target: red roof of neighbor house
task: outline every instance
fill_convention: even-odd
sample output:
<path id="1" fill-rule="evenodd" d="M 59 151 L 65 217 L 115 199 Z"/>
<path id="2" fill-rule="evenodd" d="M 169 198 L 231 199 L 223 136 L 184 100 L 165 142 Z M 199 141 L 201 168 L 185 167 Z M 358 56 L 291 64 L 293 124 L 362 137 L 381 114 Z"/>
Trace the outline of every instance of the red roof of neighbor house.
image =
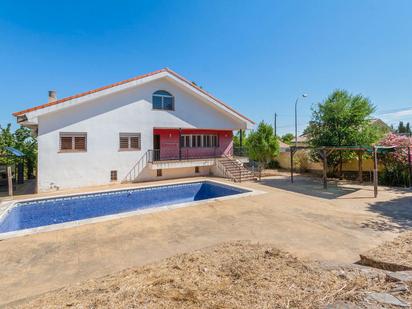
<path id="1" fill-rule="evenodd" d="M 285 143 L 280 140 L 278 140 L 279 146 L 282 148 L 287 148 L 291 146 Z"/>
<path id="2" fill-rule="evenodd" d="M 158 74 L 164 72 L 168 72 L 182 81 L 197 89 L 199 91 L 203 93 L 238 115 L 248 121 L 254 124 L 252 120 L 241 114 L 229 106 L 210 94 L 204 90 L 168 68 L 163 69 L 159 70 L 146 74 L 135 77 L 128 79 L 115 83 L 102 87 L 85 92 L 44 104 L 27 109 L 17 112 L 13 113 L 13 116 L 18 116 L 23 115 L 27 113 L 46 108 L 52 106 L 74 99 L 81 97 L 111 88 L 134 81 Z"/>

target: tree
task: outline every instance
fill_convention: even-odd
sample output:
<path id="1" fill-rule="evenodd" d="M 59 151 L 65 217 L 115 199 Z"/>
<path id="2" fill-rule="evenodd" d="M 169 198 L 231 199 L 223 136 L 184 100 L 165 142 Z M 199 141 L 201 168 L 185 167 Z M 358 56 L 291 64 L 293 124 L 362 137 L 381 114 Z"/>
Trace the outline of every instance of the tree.
<path id="1" fill-rule="evenodd" d="M 405 127 L 403 121 L 400 121 L 398 127 L 397 132 L 400 133 L 405 133 L 406 128 Z"/>
<path id="2" fill-rule="evenodd" d="M 371 115 L 375 110 L 375 108 L 368 99 L 360 95 L 353 95 L 344 90 L 336 90 L 326 98 L 323 102 L 316 105 L 312 110 L 312 118 L 306 131 L 309 138 L 309 144 L 314 147 L 330 146 L 369 146 L 378 140 L 380 136 L 379 129 L 370 122 Z M 328 165 L 333 167 L 334 173 L 339 166 L 339 176 L 342 176 L 342 167 L 343 161 L 349 159 L 354 155 L 353 152 L 335 151 L 328 155 Z M 315 152 L 315 158 L 319 159 L 319 154 Z"/>
<path id="3" fill-rule="evenodd" d="M 232 140 L 233 138 L 233 145 L 235 148 L 239 148 L 240 146 L 240 131 L 238 131 L 235 135 L 234 133 Z M 242 140 L 242 144 L 244 144 L 246 139 L 246 137 L 244 133 L 243 132 Z"/>
<path id="4" fill-rule="evenodd" d="M 13 134 L 11 130 L 11 124 L 9 124 L 5 127 L 0 126 L 0 154 L 7 154 L 9 153 L 5 152 L 4 148 L 10 146 L 10 147 L 14 147 L 15 143 Z M 8 158 L 0 158 L 0 163 L 8 165 L 12 164 L 12 161 Z"/>
<path id="5" fill-rule="evenodd" d="M 272 127 L 262 121 L 259 124 L 257 130 L 252 131 L 248 136 L 246 143 L 250 159 L 257 161 L 260 165 L 260 167 L 264 167 L 275 157 L 279 154 L 279 144 L 277 139 L 274 135 Z"/>
<path id="6" fill-rule="evenodd" d="M 12 132 L 11 131 L 11 124 L 8 124 L 4 129 L 0 124 L 0 147 L 3 148 L 7 146 L 14 146 L 14 137 Z"/>
<path id="7" fill-rule="evenodd" d="M 380 180 L 384 185 L 401 186 L 409 186 L 409 169 L 408 171 L 409 160 L 407 147 L 412 144 L 412 138 L 405 136 L 401 136 L 397 134 L 390 133 L 382 139 L 379 143 L 380 145 L 392 147 L 396 147 L 395 149 L 385 152 L 379 155 L 379 159 L 383 164 L 384 168 L 382 173 L 380 175 Z"/>
<path id="8" fill-rule="evenodd" d="M 37 141 L 32 134 L 30 129 L 23 127 L 21 127 L 13 133 L 11 129 L 11 124 L 9 124 L 5 127 L 0 127 L 0 152 L 7 146 L 16 148 L 25 154 L 25 161 L 27 165 L 27 170 L 28 176 L 30 179 L 33 175 L 33 171 L 36 165 L 37 157 Z M 1 159 L 1 163 L 6 164 L 10 164 L 13 162 L 9 159 L 5 159 Z"/>
<path id="9" fill-rule="evenodd" d="M 410 134 L 412 133 L 411 131 L 409 122 L 407 122 L 405 129 L 405 133 Z"/>
<path id="10" fill-rule="evenodd" d="M 27 168 L 27 172 L 28 178 L 32 178 L 34 169 L 37 163 L 37 141 L 32 134 L 31 130 L 25 127 L 21 127 L 15 131 L 14 136 L 15 144 L 15 148 L 21 151 L 25 154 L 25 160 Z"/>
<path id="11" fill-rule="evenodd" d="M 289 145 L 291 144 L 294 138 L 294 135 L 291 133 L 286 133 L 288 134 L 284 134 L 281 138 L 281 141 Z"/>
<path id="12" fill-rule="evenodd" d="M 410 127 L 410 123 L 408 122 L 407 121 L 406 126 L 403 121 L 400 121 L 398 125 L 398 128 L 396 129 L 396 133 L 405 134 L 411 134 L 412 132 Z"/>

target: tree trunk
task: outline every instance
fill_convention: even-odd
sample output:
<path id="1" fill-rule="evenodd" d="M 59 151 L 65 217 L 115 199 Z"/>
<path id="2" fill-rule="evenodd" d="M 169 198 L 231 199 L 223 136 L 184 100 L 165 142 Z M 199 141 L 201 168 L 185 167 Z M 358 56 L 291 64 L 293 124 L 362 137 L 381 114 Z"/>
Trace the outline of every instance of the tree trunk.
<path id="1" fill-rule="evenodd" d="M 341 181 L 343 177 L 342 177 L 343 161 L 342 155 L 342 151 L 340 149 L 339 158 L 339 178 Z"/>

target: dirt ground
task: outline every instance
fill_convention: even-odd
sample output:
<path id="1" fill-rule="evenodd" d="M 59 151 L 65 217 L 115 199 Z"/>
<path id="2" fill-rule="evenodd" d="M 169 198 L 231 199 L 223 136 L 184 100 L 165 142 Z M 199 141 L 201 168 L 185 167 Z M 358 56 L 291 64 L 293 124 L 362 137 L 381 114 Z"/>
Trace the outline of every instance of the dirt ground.
<path id="1" fill-rule="evenodd" d="M 412 270 L 412 232 L 407 232 L 402 234 L 398 237 L 392 241 L 386 242 L 380 245 L 379 246 L 361 254 L 362 262 L 363 264 L 384 269 L 395 271 Z"/>
<path id="2" fill-rule="evenodd" d="M 359 254 L 395 238 L 399 232 L 412 228 L 412 214 L 410 207 L 412 192 L 396 190 L 381 190 L 377 199 L 373 198 L 373 187 L 349 185 L 336 187 L 332 182 L 328 190 L 322 190 L 322 184 L 309 179 L 297 177 L 293 186 L 287 178 L 268 177 L 257 183 L 241 183 L 244 187 L 263 191 L 263 194 L 221 201 L 209 201 L 195 206 L 136 216 L 0 241 L 0 306 L 15 301 L 90 279 L 105 276 L 128 268 L 146 265 L 173 256 L 226 242 L 242 240 L 270 244 L 299 258 L 338 263 L 352 263 L 359 260 Z"/>
<path id="3" fill-rule="evenodd" d="M 80 284 L 48 293 L 25 304 L 19 304 L 16 308 L 61 308 L 65 307 L 80 308 L 229 308 L 323 308 L 329 304 L 348 303 L 355 304 L 361 308 L 377 308 L 380 304 L 368 299 L 369 292 L 388 292 L 396 288 L 396 284 L 387 280 L 382 272 L 348 267 L 326 267 L 319 263 L 304 261 L 277 249 L 270 245 L 252 244 L 248 242 L 235 242 L 220 245 L 173 257 L 151 265 L 130 269 L 101 278 L 87 281 Z M 410 293 L 402 293 L 396 296 L 404 301 L 412 299 Z"/>

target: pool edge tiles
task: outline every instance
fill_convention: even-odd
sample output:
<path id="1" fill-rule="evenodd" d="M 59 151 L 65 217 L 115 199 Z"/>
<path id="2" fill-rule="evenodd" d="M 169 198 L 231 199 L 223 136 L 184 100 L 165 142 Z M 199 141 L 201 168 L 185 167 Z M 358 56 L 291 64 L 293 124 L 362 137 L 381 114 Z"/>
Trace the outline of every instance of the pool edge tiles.
<path id="1" fill-rule="evenodd" d="M 4 232 L 0 234 L 0 240 L 32 234 L 69 228 L 86 224 L 96 223 L 138 215 L 192 206 L 207 202 L 243 197 L 264 193 L 264 192 L 250 188 L 207 179 L 204 180 L 181 182 L 160 185 L 152 184 L 148 186 L 122 188 L 102 191 L 51 197 L 22 200 L 14 202 L 3 214 L 0 214 L 0 226 L 11 211 L 17 207 L 25 207 L 24 204 L 37 203 L 43 203 L 49 201 L 59 201 L 67 199 L 75 199 L 118 194 L 129 192 L 144 191 L 156 189 L 163 189 L 173 187 L 181 187 L 185 185 L 206 184 L 222 187 L 238 192 L 233 194 L 190 201 L 178 202 L 173 201 L 169 204 L 157 206 L 156 205 L 130 211 L 121 212 L 105 215 L 96 216 L 78 220 L 68 221 L 60 223 L 49 224 L 35 227 Z"/>

